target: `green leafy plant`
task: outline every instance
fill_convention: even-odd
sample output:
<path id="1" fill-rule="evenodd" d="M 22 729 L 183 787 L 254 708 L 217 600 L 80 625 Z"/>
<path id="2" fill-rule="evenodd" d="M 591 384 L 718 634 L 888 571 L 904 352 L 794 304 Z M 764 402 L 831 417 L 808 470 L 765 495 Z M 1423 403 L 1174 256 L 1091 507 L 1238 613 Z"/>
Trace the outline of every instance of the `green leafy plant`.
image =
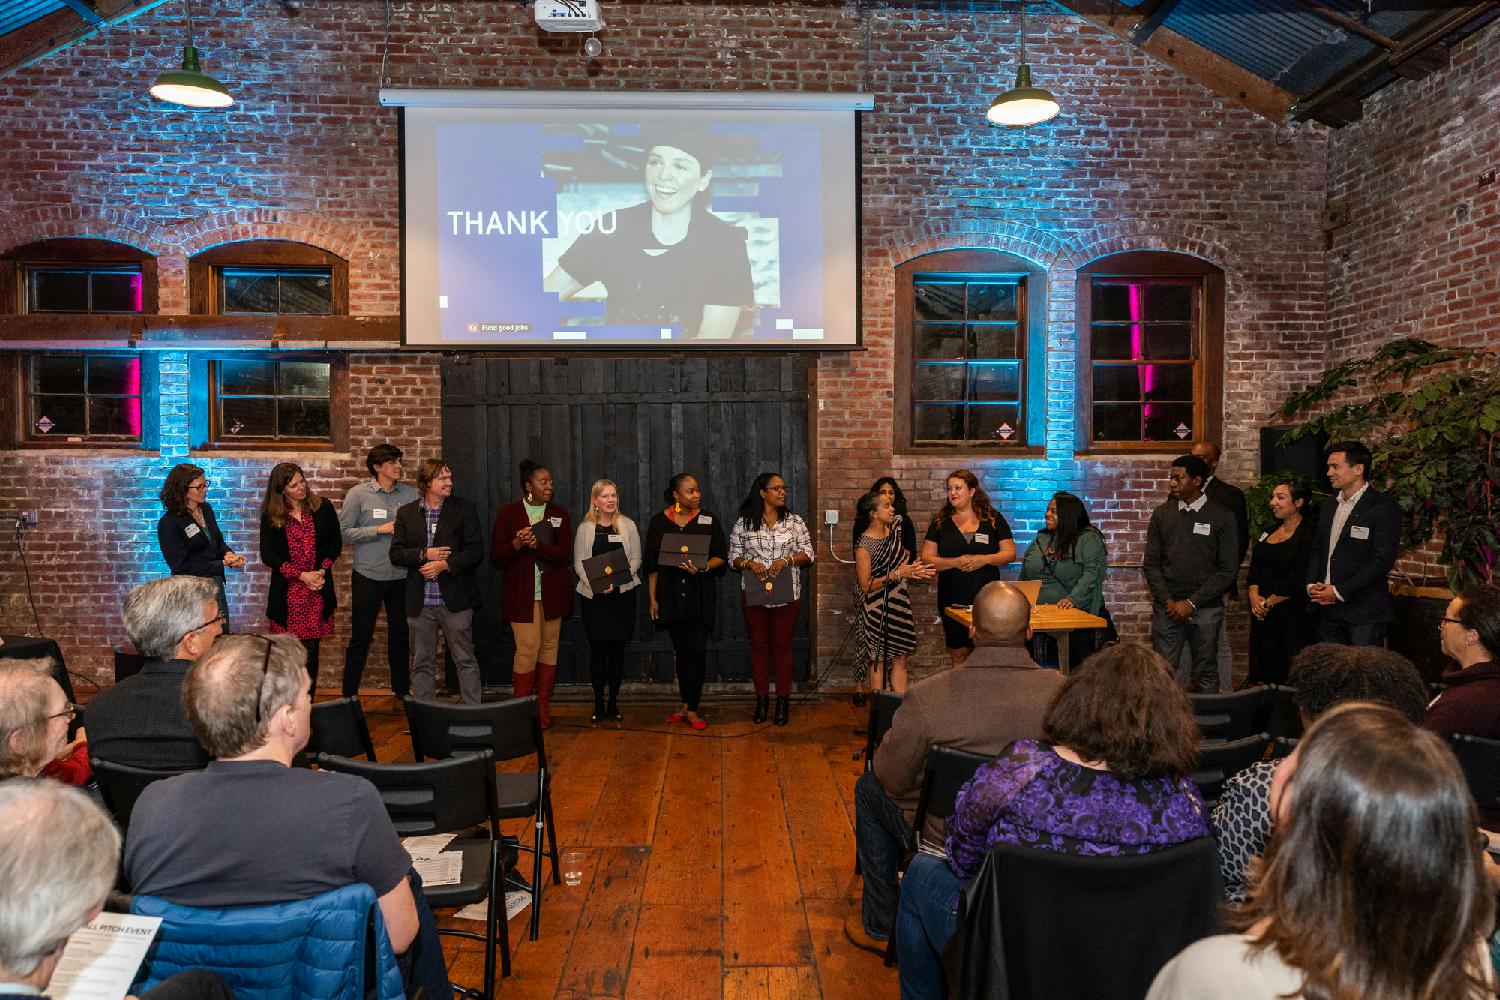
<path id="1" fill-rule="evenodd" d="M 1329 441 L 1359 439 L 1371 448 L 1374 457 L 1373 482 L 1396 499 L 1404 515 L 1402 547 L 1417 548 L 1441 532 L 1443 540 L 1439 561 L 1446 566 L 1449 586 L 1455 591 L 1474 582 L 1494 583 L 1500 554 L 1496 525 L 1500 475 L 1496 452 L 1500 413 L 1500 355 L 1490 351 L 1441 348 L 1418 338 L 1391 341 L 1366 357 L 1350 359 L 1326 371 L 1318 381 L 1289 397 L 1281 410 L 1283 418 L 1313 413 L 1287 436 L 1289 442 L 1310 434 L 1326 434 Z"/>

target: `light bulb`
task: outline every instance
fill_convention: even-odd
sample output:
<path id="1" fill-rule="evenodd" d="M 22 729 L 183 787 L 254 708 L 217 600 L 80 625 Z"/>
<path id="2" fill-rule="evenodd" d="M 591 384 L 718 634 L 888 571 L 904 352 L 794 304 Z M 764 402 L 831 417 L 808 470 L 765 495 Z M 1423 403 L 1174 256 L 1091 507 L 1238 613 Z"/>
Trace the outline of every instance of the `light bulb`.
<path id="1" fill-rule="evenodd" d="M 586 56 L 591 59 L 598 57 L 603 52 L 603 45 L 596 37 L 591 35 L 584 42 L 583 48 Z"/>

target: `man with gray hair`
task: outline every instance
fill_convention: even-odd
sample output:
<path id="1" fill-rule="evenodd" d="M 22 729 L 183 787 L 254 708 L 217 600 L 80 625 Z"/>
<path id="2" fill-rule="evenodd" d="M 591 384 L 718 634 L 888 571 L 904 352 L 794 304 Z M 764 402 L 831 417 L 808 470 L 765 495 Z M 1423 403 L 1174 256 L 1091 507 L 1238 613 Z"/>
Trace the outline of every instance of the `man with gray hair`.
<path id="1" fill-rule="evenodd" d="M 107 814 L 81 791 L 50 781 L 17 780 L 0 783 L 0 884 L 6 888 L 0 895 L 0 996 L 40 996 L 49 983 L 69 936 L 98 915 L 115 880 L 121 837 Z M 174 975 L 143 995 L 142 1000 L 232 1000 L 232 995 L 217 976 L 200 969 Z"/>
<path id="2" fill-rule="evenodd" d="M 68 750 L 68 729 L 76 708 L 68 702 L 61 687 L 50 673 L 51 660 L 13 660 L 0 663 L 0 778 L 9 776 L 34 777 Z M 77 779 L 69 778 L 68 784 L 80 784 L 89 777 L 85 766 Z M 73 748 L 74 752 L 83 742 L 82 733 Z M 82 763 L 86 765 L 86 751 Z"/>
<path id="3" fill-rule="evenodd" d="M 215 580 L 185 574 L 151 581 L 131 589 L 122 608 L 125 628 L 134 645 L 148 660 L 139 672 L 96 694 L 87 707 L 91 754 L 99 759 L 141 768 L 168 770 L 198 769 L 207 764 L 210 757 L 196 739 L 183 711 L 181 688 L 189 667 L 210 649 L 226 623 L 218 606 Z"/>
<path id="4" fill-rule="evenodd" d="M 266 905 L 305 899 L 355 883 L 368 884 L 375 893 L 393 948 L 410 982 L 421 982 L 431 997 L 450 993 L 434 923 L 408 878 L 412 864 L 375 788 L 361 777 L 289 766 L 308 741 L 311 703 L 305 650 L 293 636 L 225 635 L 188 670 L 181 694 L 191 730 L 213 759 L 205 769 L 152 783 L 135 802 L 123 862 L 131 890 L 181 905 L 208 908 Z"/>

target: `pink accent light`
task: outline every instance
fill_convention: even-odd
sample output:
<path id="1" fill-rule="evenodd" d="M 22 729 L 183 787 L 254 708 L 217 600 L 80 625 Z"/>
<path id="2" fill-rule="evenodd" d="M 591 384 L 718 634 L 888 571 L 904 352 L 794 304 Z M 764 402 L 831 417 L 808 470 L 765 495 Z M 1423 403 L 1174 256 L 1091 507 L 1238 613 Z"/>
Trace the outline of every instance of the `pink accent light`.
<path id="1" fill-rule="evenodd" d="M 143 277 L 139 274 L 131 275 L 131 296 L 132 308 L 134 312 L 139 313 L 143 311 Z"/>
<path id="2" fill-rule="evenodd" d="M 127 370 L 126 390 L 129 397 L 126 401 L 126 417 L 131 433 L 139 438 L 142 434 L 141 374 L 139 357 L 130 358 Z M 137 303 L 139 303 L 139 278 L 136 278 Z"/>
<path id="3" fill-rule="evenodd" d="M 1132 283 L 1128 288 L 1129 312 L 1131 323 L 1131 341 L 1132 357 L 1140 361 L 1144 356 L 1145 341 L 1143 293 L 1142 285 Z M 1147 365 L 1136 368 L 1139 374 L 1139 386 L 1143 402 L 1142 411 L 1142 436 L 1145 437 L 1145 426 L 1150 414 L 1150 405 L 1146 398 L 1152 387 L 1154 379 L 1153 366 Z"/>

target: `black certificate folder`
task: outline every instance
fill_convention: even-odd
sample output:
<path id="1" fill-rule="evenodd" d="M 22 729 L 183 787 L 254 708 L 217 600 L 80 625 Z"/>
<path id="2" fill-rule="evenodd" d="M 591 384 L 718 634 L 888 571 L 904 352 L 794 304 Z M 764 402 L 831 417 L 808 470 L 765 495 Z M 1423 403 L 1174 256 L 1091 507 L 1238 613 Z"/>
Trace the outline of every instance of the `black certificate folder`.
<path id="1" fill-rule="evenodd" d="M 786 568 L 774 576 L 764 580 L 748 572 L 745 587 L 746 603 L 750 606 L 769 606 L 789 604 L 793 599 L 793 574 L 798 571 L 793 568 Z"/>
<path id="2" fill-rule="evenodd" d="M 612 549 L 600 555 L 585 559 L 582 564 L 585 576 L 593 593 L 599 593 L 612 586 L 620 586 L 630 583 L 631 577 L 628 560 L 623 549 Z"/>
<path id="3" fill-rule="evenodd" d="M 709 556 L 710 535 L 705 534 L 695 534 L 682 533 L 667 536 L 663 538 L 658 560 L 659 567 L 678 567 L 689 560 L 700 570 L 706 569 Z"/>

